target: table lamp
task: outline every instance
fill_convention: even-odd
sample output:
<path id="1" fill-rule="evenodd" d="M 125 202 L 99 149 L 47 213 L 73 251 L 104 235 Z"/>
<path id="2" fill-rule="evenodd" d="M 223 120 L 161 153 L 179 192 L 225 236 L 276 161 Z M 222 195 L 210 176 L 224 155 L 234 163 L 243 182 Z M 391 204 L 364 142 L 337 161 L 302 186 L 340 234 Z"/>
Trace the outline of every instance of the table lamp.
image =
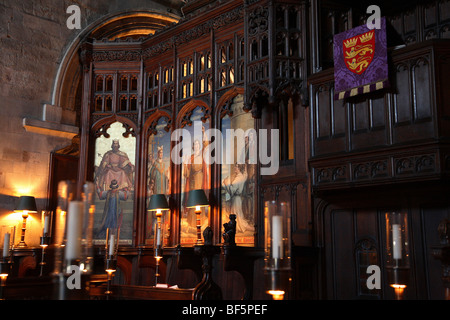
<path id="1" fill-rule="evenodd" d="M 195 208 L 195 212 L 197 219 L 197 245 L 203 243 L 202 239 L 201 238 L 201 219 L 200 221 L 201 215 L 200 217 L 201 211 L 201 207 L 204 207 L 209 206 L 209 203 L 205 193 L 203 189 L 196 189 L 198 190 L 193 190 L 189 191 L 186 207 L 189 208 Z"/>
<path id="2" fill-rule="evenodd" d="M 19 200 L 19 202 L 18 207 L 13 211 L 17 212 L 21 212 L 23 220 L 22 227 L 21 240 L 17 246 L 18 247 L 23 247 L 21 248 L 27 247 L 27 246 L 24 240 L 25 239 L 26 223 L 26 219 L 27 219 L 30 212 L 35 213 L 37 212 L 36 202 L 34 197 L 30 196 L 21 196 Z"/>
<path id="3" fill-rule="evenodd" d="M 155 194 L 151 196 L 148 211 L 154 211 L 157 219 L 155 227 L 154 250 L 154 254 L 156 261 L 156 271 L 155 269 L 156 284 L 158 283 L 159 271 L 159 261 L 162 257 L 162 251 L 164 234 L 163 229 L 163 215 L 162 210 L 169 210 L 169 205 L 166 198 L 165 194 Z"/>

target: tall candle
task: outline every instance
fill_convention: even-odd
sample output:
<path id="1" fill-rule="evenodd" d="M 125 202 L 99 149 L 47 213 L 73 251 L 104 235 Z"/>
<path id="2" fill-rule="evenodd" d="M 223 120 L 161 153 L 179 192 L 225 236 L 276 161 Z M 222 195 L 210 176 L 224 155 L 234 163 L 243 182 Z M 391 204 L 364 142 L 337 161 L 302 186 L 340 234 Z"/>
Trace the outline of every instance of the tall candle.
<path id="1" fill-rule="evenodd" d="M 399 224 L 393 224 L 392 227 L 392 234 L 393 254 L 393 258 L 396 259 L 402 259 L 402 248 L 401 229 L 401 225 Z"/>
<path id="2" fill-rule="evenodd" d="M 65 249 L 65 256 L 66 260 L 74 260 L 80 258 L 81 254 L 81 241 L 83 213 L 83 202 L 79 201 L 70 201 L 67 214 L 67 239 Z"/>
<path id="3" fill-rule="evenodd" d="M 157 235 L 156 233 L 157 241 L 157 246 L 161 246 L 161 224 L 159 223 L 157 223 Z"/>
<path id="4" fill-rule="evenodd" d="M 44 235 L 48 234 L 49 233 L 49 229 L 50 217 L 49 215 L 45 215 L 44 220 L 44 232 L 43 230 Z"/>
<path id="5" fill-rule="evenodd" d="M 114 234 L 111 234 L 109 242 L 109 255 L 112 256 L 114 255 L 115 242 L 115 238 Z"/>
<path id="6" fill-rule="evenodd" d="M 272 258 L 277 259 L 283 259 L 283 217 L 278 215 L 274 215 L 272 218 Z"/>
<path id="7" fill-rule="evenodd" d="M 11 241 L 12 245 L 13 246 L 14 246 L 15 240 L 15 235 L 16 227 L 15 225 L 12 229 L 12 243 Z"/>
<path id="8" fill-rule="evenodd" d="M 10 233 L 5 233 L 4 237 L 3 252 L 3 257 L 8 257 L 9 255 L 9 251 L 10 237 Z"/>

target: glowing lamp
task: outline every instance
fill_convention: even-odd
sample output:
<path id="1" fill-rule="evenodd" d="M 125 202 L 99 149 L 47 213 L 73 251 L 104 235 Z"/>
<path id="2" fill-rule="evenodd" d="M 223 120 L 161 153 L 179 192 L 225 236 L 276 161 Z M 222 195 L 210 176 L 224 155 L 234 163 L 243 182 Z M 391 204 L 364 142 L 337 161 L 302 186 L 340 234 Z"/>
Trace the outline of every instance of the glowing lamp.
<path id="1" fill-rule="evenodd" d="M 169 205 L 166 196 L 163 194 L 155 194 L 151 196 L 148 211 L 151 212 L 155 212 L 156 218 L 157 219 L 155 227 L 154 248 L 154 254 L 156 261 L 156 265 L 155 278 L 156 286 L 158 283 L 158 279 L 160 275 L 159 272 L 159 262 L 162 257 L 162 249 L 164 241 L 163 239 L 164 235 L 164 219 L 162 211 L 165 210 L 169 210 Z"/>
<path id="2" fill-rule="evenodd" d="M 36 202 L 34 197 L 30 196 L 21 196 L 19 200 L 19 203 L 17 207 L 14 211 L 17 212 L 21 212 L 23 220 L 22 227 L 21 240 L 17 246 L 18 247 L 27 247 L 27 246 L 24 240 L 25 238 L 26 224 L 26 220 L 28 217 L 29 213 L 36 213 L 37 211 Z"/>
<path id="3" fill-rule="evenodd" d="M 186 207 L 189 208 L 195 208 L 196 219 L 197 225 L 197 244 L 202 244 L 203 242 L 201 236 L 201 208 L 204 207 L 209 206 L 209 202 L 203 189 L 197 189 L 197 190 L 193 190 L 189 191 Z"/>

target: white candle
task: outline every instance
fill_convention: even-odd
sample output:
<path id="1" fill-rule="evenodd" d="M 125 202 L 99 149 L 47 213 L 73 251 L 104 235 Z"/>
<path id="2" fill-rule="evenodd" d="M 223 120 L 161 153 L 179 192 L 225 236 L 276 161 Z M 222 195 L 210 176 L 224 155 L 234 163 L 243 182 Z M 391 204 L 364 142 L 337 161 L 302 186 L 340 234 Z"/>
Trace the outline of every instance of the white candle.
<path id="1" fill-rule="evenodd" d="M 70 201 L 67 214 L 67 240 L 65 248 L 65 256 L 66 260 L 72 260 L 79 259 L 81 255 L 81 241 L 83 213 L 83 202 L 79 201 Z"/>
<path id="2" fill-rule="evenodd" d="M 283 217 L 278 215 L 274 215 L 272 218 L 272 258 L 277 259 L 283 259 Z"/>
<path id="3" fill-rule="evenodd" d="M 109 255 L 112 256 L 114 255 L 114 250 L 115 244 L 114 246 L 115 241 L 115 237 L 114 234 L 111 234 L 109 242 Z"/>
<path id="4" fill-rule="evenodd" d="M 160 246 L 161 244 L 161 230 L 160 225 L 161 224 L 157 223 L 157 235 L 156 233 L 157 241 L 157 246 Z"/>
<path id="5" fill-rule="evenodd" d="M 15 235 L 16 227 L 15 225 L 12 229 L 12 243 L 11 241 L 12 245 L 13 246 L 14 246 L 15 240 Z"/>
<path id="6" fill-rule="evenodd" d="M 44 222 L 44 235 L 49 233 L 49 227 L 50 217 L 49 215 L 45 215 Z"/>
<path id="7" fill-rule="evenodd" d="M 401 229 L 401 225 L 399 224 L 393 224 L 392 227 L 392 234 L 393 254 L 393 258 L 396 259 L 402 259 L 402 248 Z"/>
<path id="8" fill-rule="evenodd" d="M 10 233 L 5 233 L 4 237 L 3 252 L 3 257 L 8 257 L 9 255 L 9 251 L 10 237 Z"/>

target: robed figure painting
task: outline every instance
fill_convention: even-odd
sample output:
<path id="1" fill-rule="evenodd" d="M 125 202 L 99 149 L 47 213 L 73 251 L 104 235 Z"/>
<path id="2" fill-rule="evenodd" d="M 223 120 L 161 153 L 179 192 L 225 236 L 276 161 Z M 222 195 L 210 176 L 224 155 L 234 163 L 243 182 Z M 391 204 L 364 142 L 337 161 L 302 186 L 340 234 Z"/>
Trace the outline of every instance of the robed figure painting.
<path id="1" fill-rule="evenodd" d="M 201 131 L 196 132 L 193 126 L 183 128 L 189 131 L 191 137 L 192 149 L 183 154 L 181 194 L 181 228 L 180 241 L 182 245 L 194 245 L 197 239 L 196 230 L 196 217 L 194 208 L 186 208 L 187 197 L 190 190 L 203 189 L 208 196 L 210 185 L 210 169 L 203 156 L 205 149 L 209 143 L 204 131 L 209 129 L 209 122 L 200 122 L 203 115 L 201 108 L 197 107 L 193 112 L 190 119 L 193 122 L 201 123 Z M 202 209 L 201 221 L 203 231 L 208 224 L 208 207 L 203 207 Z"/>
<path id="2" fill-rule="evenodd" d="M 167 118 L 160 118 L 155 128 L 156 133 L 149 136 L 148 141 L 147 170 L 147 208 L 149 204 L 151 195 L 156 194 L 164 194 L 168 198 L 170 194 L 171 184 L 171 172 L 170 149 L 171 144 L 170 133 L 167 129 Z M 154 240 L 156 219 L 156 211 L 150 211 L 147 213 L 146 234 L 146 244 L 152 244 Z M 170 217 L 168 214 L 163 222 L 168 225 L 163 229 L 167 232 L 164 236 L 164 241 L 168 241 L 168 233 L 170 221 Z"/>
<path id="3" fill-rule="evenodd" d="M 130 135 L 124 138 L 125 129 L 121 123 L 115 121 L 107 130 L 109 137 L 107 138 L 103 135 L 96 139 L 94 180 L 96 188 L 96 197 L 95 201 L 96 209 L 94 217 L 94 241 L 97 243 L 104 243 L 107 228 L 120 228 L 121 232 L 120 237 L 122 244 L 131 244 L 133 215 L 135 170 L 135 158 L 136 138 Z"/>
<path id="4" fill-rule="evenodd" d="M 221 201 L 222 223 L 227 223 L 230 219 L 230 214 L 236 215 L 236 233 L 235 240 L 237 244 L 250 245 L 254 245 L 256 200 L 255 187 L 256 180 L 257 142 L 256 132 L 254 129 L 254 121 L 250 113 L 243 111 L 243 99 L 241 95 L 237 95 L 234 99 L 231 109 L 231 113 L 223 117 L 221 122 L 222 132 L 226 132 L 231 129 L 236 130 L 241 130 L 243 139 L 235 138 L 232 144 L 228 135 L 224 134 L 224 139 L 222 145 L 222 157 L 226 157 L 231 152 L 230 148 L 234 149 L 232 153 L 234 156 L 232 163 L 227 163 L 224 159 L 222 162 Z M 240 145 L 237 140 L 243 140 Z"/>

